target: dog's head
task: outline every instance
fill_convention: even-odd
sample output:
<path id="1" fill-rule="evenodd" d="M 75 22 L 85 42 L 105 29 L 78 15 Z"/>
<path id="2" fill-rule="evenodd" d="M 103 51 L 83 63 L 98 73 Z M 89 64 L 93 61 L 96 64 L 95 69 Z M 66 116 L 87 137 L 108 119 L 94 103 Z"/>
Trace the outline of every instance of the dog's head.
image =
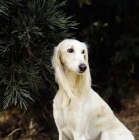
<path id="1" fill-rule="evenodd" d="M 72 94 L 72 93 L 70 85 L 68 84 L 68 80 L 66 75 L 65 74 L 65 70 L 68 70 L 77 74 L 78 76 L 78 81 L 77 83 L 80 91 L 83 92 L 87 91 L 90 87 L 91 81 L 89 69 L 88 60 L 88 53 L 87 46 L 86 44 L 81 42 L 74 39 L 66 39 L 59 43 L 57 47 L 55 47 L 54 53 L 52 61 L 55 71 L 55 76 L 57 83 L 58 81 L 59 86 L 64 87 L 66 92 L 69 94 L 69 98 Z M 83 85 L 85 86 L 82 86 Z"/>
<path id="2" fill-rule="evenodd" d="M 56 48 L 55 51 L 57 54 L 57 60 L 55 61 L 60 61 L 60 62 L 63 66 L 64 67 L 76 73 L 84 73 L 88 67 L 88 57 L 87 48 L 86 44 L 73 39 L 67 39 L 65 40 L 60 43 L 59 44 Z"/>

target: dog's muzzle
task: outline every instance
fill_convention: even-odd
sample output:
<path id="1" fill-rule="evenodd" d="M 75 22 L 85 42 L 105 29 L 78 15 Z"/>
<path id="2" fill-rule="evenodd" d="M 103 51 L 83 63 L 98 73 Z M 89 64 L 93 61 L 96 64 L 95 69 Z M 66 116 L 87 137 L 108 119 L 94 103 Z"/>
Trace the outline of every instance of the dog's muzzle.
<path id="1" fill-rule="evenodd" d="M 85 72 L 85 71 L 87 67 L 85 64 L 80 64 L 79 67 L 80 73 Z"/>

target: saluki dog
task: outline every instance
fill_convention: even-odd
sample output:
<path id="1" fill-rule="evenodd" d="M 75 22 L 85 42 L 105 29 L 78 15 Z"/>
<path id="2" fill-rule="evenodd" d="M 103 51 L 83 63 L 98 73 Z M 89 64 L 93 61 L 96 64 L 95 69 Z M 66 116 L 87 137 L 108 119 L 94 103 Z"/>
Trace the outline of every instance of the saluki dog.
<path id="1" fill-rule="evenodd" d="M 74 39 L 66 39 L 61 42 L 58 45 L 54 50 L 54 54 L 52 59 L 52 63 L 55 71 L 55 77 L 57 84 L 58 82 L 59 89 L 54 99 L 53 108 L 53 112 L 56 125 L 58 129 L 59 135 L 59 140 L 134 140 L 134 136 L 132 134 L 116 117 L 113 112 L 108 105 L 91 87 L 91 79 L 89 66 L 88 61 L 88 50 L 86 44 Z"/>

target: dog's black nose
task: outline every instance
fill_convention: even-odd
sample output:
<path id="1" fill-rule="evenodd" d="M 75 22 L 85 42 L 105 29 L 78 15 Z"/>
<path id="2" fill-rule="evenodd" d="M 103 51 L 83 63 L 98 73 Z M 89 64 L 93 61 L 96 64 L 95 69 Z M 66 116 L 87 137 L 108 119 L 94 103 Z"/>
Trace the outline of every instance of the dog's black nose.
<path id="1" fill-rule="evenodd" d="M 79 67 L 80 72 L 84 72 L 86 70 L 87 66 L 84 64 L 80 64 Z"/>

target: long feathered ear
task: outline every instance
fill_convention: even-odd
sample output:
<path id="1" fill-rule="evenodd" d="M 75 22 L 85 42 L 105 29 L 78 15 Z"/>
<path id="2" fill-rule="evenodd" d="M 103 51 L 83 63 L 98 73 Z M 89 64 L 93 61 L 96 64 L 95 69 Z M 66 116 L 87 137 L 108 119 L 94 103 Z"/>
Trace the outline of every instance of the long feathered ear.
<path id="1" fill-rule="evenodd" d="M 69 87 L 68 81 L 65 75 L 63 66 L 60 59 L 60 55 L 61 55 L 60 51 L 60 47 L 58 45 L 56 48 L 55 46 L 54 52 L 53 59 L 52 57 L 52 62 L 55 72 L 55 79 L 59 86 L 59 88 L 63 88 L 67 94 L 68 94 L 69 98 L 73 98 L 74 96 L 72 93 L 71 89 L 70 91 L 70 85 Z"/>
<path id="2" fill-rule="evenodd" d="M 88 46 L 84 43 L 82 43 L 85 49 L 85 59 L 88 65 Z"/>

